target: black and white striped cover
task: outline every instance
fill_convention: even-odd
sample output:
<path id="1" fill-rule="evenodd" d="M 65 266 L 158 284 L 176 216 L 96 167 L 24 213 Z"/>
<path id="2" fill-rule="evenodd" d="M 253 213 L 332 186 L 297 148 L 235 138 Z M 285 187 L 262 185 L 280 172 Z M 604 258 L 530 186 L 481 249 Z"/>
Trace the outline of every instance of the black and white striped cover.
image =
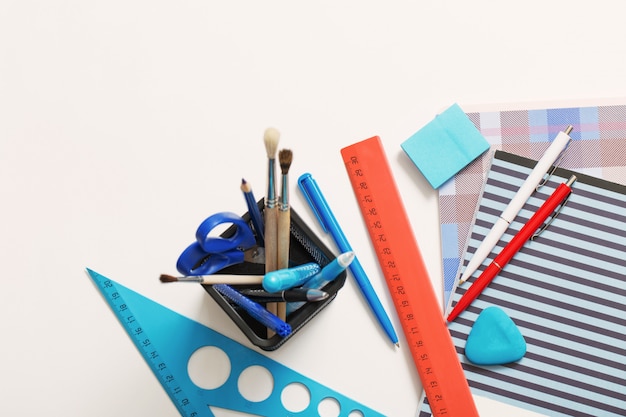
<path id="1" fill-rule="evenodd" d="M 575 172 L 578 178 L 572 187 L 573 193 L 552 224 L 538 237 L 525 245 L 479 297 L 449 327 L 466 375 L 473 393 L 549 416 L 626 416 L 626 187 Z M 527 353 L 519 362 L 503 366 L 474 366 L 464 357 L 464 346 L 471 327 L 482 310 L 493 305 L 501 307 L 515 322 L 527 342 Z M 536 161 L 500 151 L 496 151 L 482 194 L 463 260 L 465 265 L 478 245 L 530 172 Z M 557 170 L 546 185 L 533 194 L 480 270 L 486 266 L 556 188 L 570 177 L 571 171 Z M 468 282 L 455 290 L 451 300 L 453 306 L 468 287 Z M 420 409 L 420 417 L 431 415 L 426 399 Z"/>

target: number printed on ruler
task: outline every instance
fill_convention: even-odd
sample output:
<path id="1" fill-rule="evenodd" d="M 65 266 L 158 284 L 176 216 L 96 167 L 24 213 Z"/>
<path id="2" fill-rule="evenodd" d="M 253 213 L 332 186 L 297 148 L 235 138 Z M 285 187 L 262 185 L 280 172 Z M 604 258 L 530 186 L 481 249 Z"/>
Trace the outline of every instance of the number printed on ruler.
<path id="1" fill-rule="evenodd" d="M 114 314 L 180 413 L 184 417 L 216 417 L 211 407 L 257 416 L 292 415 L 283 403 L 281 387 L 296 383 L 305 387 L 312 397 L 320 400 L 330 398 L 336 400 L 342 410 L 352 410 L 366 417 L 384 417 L 380 413 L 341 394 L 203 325 L 177 313 L 89 269 L 88 274 L 95 283 Z M 196 383 L 190 373 L 190 359 L 197 352 L 207 347 L 223 351 L 230 365 L 230 374 L 221 386 L 204 387 Z M 251 401 L 240 392 L 237 382 L 244 371 L 252 366 L 259 366 L 269 371 L 275 383 L 267 397 L 262 401 Z M 299 415 L 316 415 L 318 405 L 317 401 L 310 401 L 307 407 Z M 204 365 L 194 365 L 197 372 L 203 376 L 208 371 Z"/>
<path id="2" fill-rule="evenodd" d="M 184 417 L 196 417 L 200 415 L 193 409 L 190 402 L 172 374 L 168 369 L 167 364 L 162 361 L 157 350 L 155 350 L 149 337 L 145 335 L 140 323 L 138 322 L 133 313 L 120 294 L 111 280 L 106 279 L 98 283 L 105 296 L 109 301 L 111 307 L 121 323 L 137 347 L 141 352 L 144 358 L 165 389 L 179 411 Z"/>
<path id="3" fill-rule="evenodd" d="M 412 233 L 410 224 L 379 138 L 374 137 L 345 148 L 341 150 L 347 172 L 399 318 L 432 412 L 436 416 L 478 416 L 469 388 L 447 328 L 420 252 Z"/>
<path id="4" fill-rule="evenodd" d="M 402 275 L 395 261 L 393 250 L 387 238 L 383 221 L 377 210 L 377 203 L 374 196 L 370 191 L 365 173 L 359 164 L 359 157 L 353 156 L 349 161 L 347 168 L 358 181 L 357 195 L 359 199 L 365 221 L 370 232 L 372 241 L 388 285 L 389 290 L 395 305 L 400 307 L 397 312 L 403 327 L 410 325 L 407 340 L 414 355 L 420 362 L 418 366 L 424 369 L 422 383 L 425 389 L 432 393 L 429 397 L 434 397 L 434 403 L 444 401 L 443 395 L 439 392 L 437 378 L 434 368 L 430 362 L 427 347 L 421 335 L 416 322 L 410 299 L 407 297 Z M 442 415 L 446 414 L 445 406 L 440 409 Z"/>

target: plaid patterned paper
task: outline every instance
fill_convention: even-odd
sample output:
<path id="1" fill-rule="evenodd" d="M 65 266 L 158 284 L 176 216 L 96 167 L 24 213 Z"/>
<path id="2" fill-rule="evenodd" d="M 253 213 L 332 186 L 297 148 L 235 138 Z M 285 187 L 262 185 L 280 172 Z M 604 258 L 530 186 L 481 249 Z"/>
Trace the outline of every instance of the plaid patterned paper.
<path id="1" fill-rule="evenodd" d="M 559 166 L 626 185 L 626 106 L 598 106 L 596 107 L 558 108 L 553 109 L 468 113 L 468 116 L 491 145 L 492 151 L 496 149 L 533 159 L 538 160 L 557 134 L 571 124 L 575 128 L 571 134 L 572 140 Z M 486 152 L 439 189 L 439 203 L 442 243 L 445 306 L 449 301 L 450 295 L 458 278 L 460 259 L 465 250 L 467 237 L 474 218 L 476 206 L 493 153 Z"/>
<path id="2" fill-rule="evenodd" d="M 537 239 L 527 242 L 480 296 L 448 327 L 472 393 L 548 416 L 615 417 L 626 415 L 626 347 L 624 309 L 626 299 L 626 186 L 577 173 L 578 179 L 572 186 L 572 194 L 555 219 Z M 469 333 L 476 319 L 483 309 L 494 305 L 499 306 L 513 319 L 527 342 L 527 352 L 520 361 L 502 366 L 475 366 L 464 357 L 464 348 Z M 484 188 L 464 259 L 467 261 L 530 172 L 536 161 L 496 151 Z M 522 227 L 560 183 L 566 181 L 573 172 L 559 169 L 551 179 L 528 200 L 490 258 Z M 468 288 L 467 284 L 456 289 L 452 297 L 457 302 Z M 425 417 L 432 415 L 425 401 L 418 416 Z"/>

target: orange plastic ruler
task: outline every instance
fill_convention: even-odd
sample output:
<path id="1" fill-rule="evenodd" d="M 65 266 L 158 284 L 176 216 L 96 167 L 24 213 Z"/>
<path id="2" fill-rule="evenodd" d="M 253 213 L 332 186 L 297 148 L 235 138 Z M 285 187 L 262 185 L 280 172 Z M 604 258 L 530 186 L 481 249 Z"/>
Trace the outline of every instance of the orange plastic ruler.
<path id="1" fill-rule="evenodd" d="M 354 191 L 406 338 L 429 404 L 434 416 L 457 417 L 478 417 L 478 413 L 435 293 L 412 230 L 380 138 L 376 136 L 341 149 L 341 153 Z"/>

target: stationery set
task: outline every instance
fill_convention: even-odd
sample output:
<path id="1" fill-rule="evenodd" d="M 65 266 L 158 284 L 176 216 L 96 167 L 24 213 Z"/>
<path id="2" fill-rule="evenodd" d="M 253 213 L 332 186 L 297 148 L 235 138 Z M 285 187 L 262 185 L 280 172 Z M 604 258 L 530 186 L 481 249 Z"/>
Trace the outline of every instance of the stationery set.
<path id="1" fill-rule="evenodd" d="M 455 104 L 402 144 L 405 152 L 439 193 L 446 313 L 440 317 L 437 301 L 422 263 L 416 278 L 415 261 L 421 259 L 418 246 L 411 239 L 407 216 L 397 216 L 402 207 L 380 138 L 374 137 L 342 149 L 342 155 L 405 336 L 425 391 L 416 415 L 442 417 L 464 408 L 466 415 L 478 415 L 471 394 L 549 416 L 623 416 L 626 412 L 626 322 L 623 317 L 626 297 L 626 186 L 609 180 L 626 176 L 626 106 L 531 110 L 508 112 L 465 113 Z M 161 282 L 198 281 L 255 346 L 266 351 L 277 350 L 336 297 L 350 271 L 377 322 L 393 345 L 399 341 L 389 318 L 313 177 L 307 173 L 298 178 L 298 186 L 324 231 L 330 234 L 340 254 L 333 254 L 289 206 L 287 176 L 292 155 L 280 153 L 281 181 L 275 178 L 274 169 L 278 133 L 269 129 L 266 133 L 269 187 L 265 199 L 257 201 L 244 179 L 241 186 L 249 211 L 241 216 L 227 212 L 215 213 L 200 224 L 194 241 L 182 253 L 176 267 L 183 277 L 161 276 Z M 217 333 L 181 317 L 92 270 L 88 272 L 182 415 L 213 416 L 207 405 L 268 415 L 281 407 L 279 389 L 260 402 L 221 394 L 232 391 L 240 369 L 236 369 L 222 386 L 199 391 L 187 373 L 185 359 L 202 345 L 223 349 L 233 364 L 245 358 L 270 370 L 280 388 L 296 381 L 306 386 L 314 398 L 304 413 L 313 412 L 317 403 L 331 397 L 344 406 L 342 416 L 354 409 L 367 417 L 380 414 Z M 212 237 L 210 233 L 217 225 L 232 224 L 220 237 Z M 175 353 L 169 343 L 173 336 L 182 341 Z M 492 346 L 493 333 L 503 332 Z"/>
<path id="2" fill-rule="evenodd" d="M 469 113 L 468 117 L 496 150 L 484 154 L 439 189 L 445 285 L 448 296 L 448 327 L 473 394 L 544 415 L 557 416 L 622 416 L 626 411 L 626 395 L 623 388 L 626 381 L 626 322 L 623 318 L 626 299 L 626 186 L 604 179 L 623 180 L 626 169 L 626 130 L 624 105 L 591 107 Z M 515 361 L 499 364 L 478 364 L 468 358 L 471 335 L 482 318 L 495 307 L 509 317 L 525 342 L 523 355 Z M 517 203 L 513 215 L 509 208 L 526 186 L 529 192 L 521 205 Z M 431 416 L 428 398 L 424 398 L 418 413 L 420 417 Z M 535 169 L 542 164 L 538 186 L 527 186 Z M 547 155 L 554 161 L 546 165 L 541 159 Z M 500 237 L 491 238 L 495 228 Z"/>

